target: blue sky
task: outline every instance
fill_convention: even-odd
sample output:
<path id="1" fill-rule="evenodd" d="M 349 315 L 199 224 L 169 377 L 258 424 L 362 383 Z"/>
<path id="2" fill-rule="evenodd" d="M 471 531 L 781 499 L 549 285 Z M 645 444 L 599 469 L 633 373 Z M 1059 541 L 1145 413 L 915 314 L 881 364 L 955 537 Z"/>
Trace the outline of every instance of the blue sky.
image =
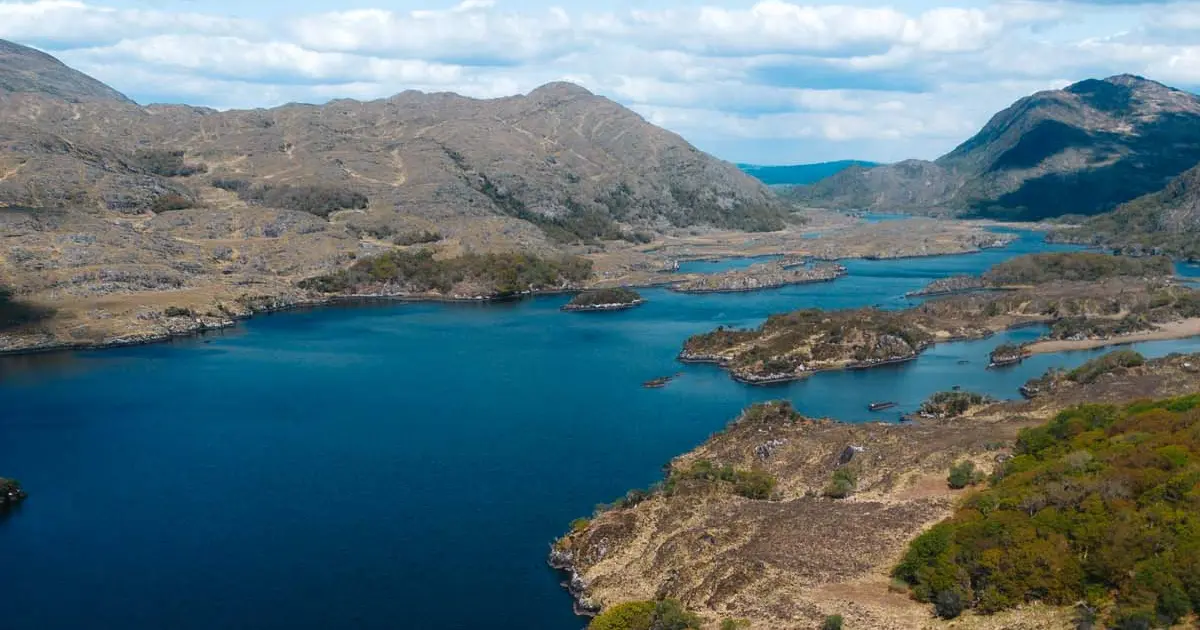
<path id="1" fill-rule="evenodd" d="M 0 0 L 0 37 L 41 48 L 142 102 L 181 102 L 223 108 L 268 107 L 294 101 L 322 103 L 333 98 L 380 98 L 408 89 L 457 92 L 482 99 L 523 93 L 551 80 L 570 80 L 622 103 L 726 160 L 764 163 L 790 163 L 855 158 L 885 161 L 936 157 L 974 133 L 990 115 L 1030 92 L 1061 87 L 1079 79 L 1130 72 L 1195 92 L 1200 86 L 1200 1 L 1177 2 L 1018 0 L 1001 2 L 930 0 L 830 3 L 799 0 L 612 0 L 602 3 L 573 0 L 452 0 L 437 3 L 388 0 Z"/>

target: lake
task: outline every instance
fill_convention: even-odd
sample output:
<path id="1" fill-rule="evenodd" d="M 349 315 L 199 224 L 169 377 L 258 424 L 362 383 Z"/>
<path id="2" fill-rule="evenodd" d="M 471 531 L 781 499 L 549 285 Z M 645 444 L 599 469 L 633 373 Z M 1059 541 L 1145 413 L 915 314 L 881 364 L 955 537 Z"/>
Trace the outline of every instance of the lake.
<path id="1" fill-rule="evenodd" d="M 894 309 L 913 303 L 902 295 L 946 274 L 979 273 L 1000 260 L 1031 251 L 1065 250 L 1024 231 L 1011 247 L 972 255 L 892 261 L 845 261 L 850 275 L 836 282 L 741 294 L 688 295 L 646 289 L 647 305 L 626 312 L 560 313 L 566 295 L 487 305 L 397 304 L 325 308 L 259 317 L 223 334 L 144 347 L 0 359 L 0 474 L 20 479 L 31 497 L 0 522 L 0 588 L 5 602 L 1 626 L 12 630 L 100 628 L 406 628 L 522 630 L 576 630 L 584 626 L 545 560 L 550 541 L 596 505 L 658 480 L 663 463 L 698 444 L 754 401 L 787 397 L 806 413 L 853 421 L 894 418 L 934 392 L 955 386 L 1012 399 L 1019 384 L 1052 366 L 1074 367 L 1099 352 L 1038 356 L 1011 370 L 985 371 L 987 352 L 998 343 L 1037 335 L 1022 329 L 985 341 L 940 345 L 906 366 L 816 375 L 808 381 L 764 389 L 740 385 L 713 366 L 682 366 L 674 359 L 686 337 L 721 325 L 752 326 L 771 313 L 811 306 L 838 308 L 877 304 Z M 1137 345 L 1149 355 L 1200 350 L 1197 340 Z M 899 401 L 900 409 L 872 415 L 863 406 L 874 398 Z M 683 375 L 662 390 L 642 389 L 642 381 L 679 372 Z"/>

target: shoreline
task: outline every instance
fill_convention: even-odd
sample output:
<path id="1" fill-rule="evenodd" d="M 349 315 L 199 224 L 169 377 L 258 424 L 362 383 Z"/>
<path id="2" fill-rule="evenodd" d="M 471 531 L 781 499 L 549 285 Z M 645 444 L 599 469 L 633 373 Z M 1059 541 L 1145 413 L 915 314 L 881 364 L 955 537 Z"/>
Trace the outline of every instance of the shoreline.
<path id="1" fill-rule="evenodd" d="M 1177 340 L 1200 336 L 1200 316 L 1162 325 L 1153 330 L 1100 339 L 1064 340 L 1049 340 L 1037 341 L 1025 346 L 1025 350 L 1033 355 L 1086 350 L 1125 345 L 1150 341 Z"/>

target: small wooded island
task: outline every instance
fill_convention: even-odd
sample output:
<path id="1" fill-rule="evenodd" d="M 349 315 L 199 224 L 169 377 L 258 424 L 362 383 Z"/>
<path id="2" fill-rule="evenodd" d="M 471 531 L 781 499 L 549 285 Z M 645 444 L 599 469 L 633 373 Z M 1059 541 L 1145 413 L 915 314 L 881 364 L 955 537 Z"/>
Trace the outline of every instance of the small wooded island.
<path id="1" fill-rule="evenodd" d="M 636 307 L 646 302 L 641 295 L 634 290 L 622 287 L 616 287 L 579 292 L 561 309 L 570 312 L 593 311 L 607 311 L 624 310 Z"/>

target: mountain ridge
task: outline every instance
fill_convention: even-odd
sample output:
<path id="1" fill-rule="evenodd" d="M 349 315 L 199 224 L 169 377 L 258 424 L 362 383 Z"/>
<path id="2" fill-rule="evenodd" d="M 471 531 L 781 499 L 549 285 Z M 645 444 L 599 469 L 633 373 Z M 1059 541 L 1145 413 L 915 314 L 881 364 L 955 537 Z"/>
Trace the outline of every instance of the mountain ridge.
<path id="1" fill-rule="evenodd" d="M 845 208 L 907 211 L 1007 219 L 1034 220 L 1066 214 L 1095 215 L 1139 196 L 1161 189 L 1170 179 L 1200 161 L 1200 97 L 1135 75 L 1116 75 L 1103 80 L 1085 79 L 1060 90 L 1043 90 L 1021 99 L 994 115 L 980 131 L 948 153 L 932 161 L 911 160 L 864 170 L 848 169 L 816 184 L 791 191 L 796 199 L 809 204 Z"/>

